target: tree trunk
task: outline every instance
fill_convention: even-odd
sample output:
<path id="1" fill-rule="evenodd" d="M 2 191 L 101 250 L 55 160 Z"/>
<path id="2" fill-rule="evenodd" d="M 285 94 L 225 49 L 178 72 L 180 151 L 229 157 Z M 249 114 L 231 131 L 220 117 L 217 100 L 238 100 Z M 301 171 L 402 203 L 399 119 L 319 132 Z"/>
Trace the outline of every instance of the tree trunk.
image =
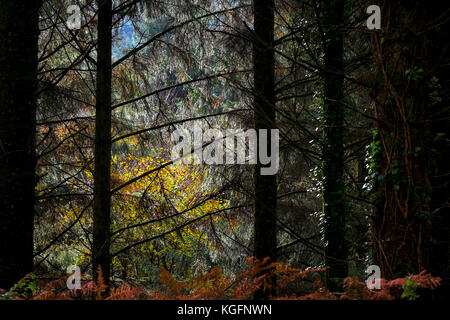
<path id="1" fill-rule="evenodd" d="M 441 102 L 433 102 L 432 91 L 444 93 L 435 86 L 433 78 L 437 79 L 438 85 L 442 86 L 448 70 L 448 59 L 444 62 L 443 57 L 447 56 L 442 45 L 442 33 L 448 31 L 436 20 L 446 8 L 438 9 L 434 3 L 417 2 L 413 4 L 398 0 L 385 2 L 382 8 L 383 42 L 378 35 L 373 38 L 376 71 L 375 85 L 372 93 L 375 99 L 375 112 L 380 121 L 378 127 L 378 137 L 381 147 L 377 204 L 374 211 L 372 231 L 374 250 L 374 263 L 380 266 L 383 276 L 389 279 L 412 273 L 417 273 L 425 269 L 448 275 L 449 256 L 448 218 L 443 214 L 449 210 L 445 208 L 445 203 L 448 199 L 448 158 L 443 159 L 441 152 L 446 152 L 448 145 L 444 148 L 441 141 L 448 141 L 448 136 L 439 142 L 438 131 L 445 132 L 445 126 L 441 117 L 448 113 L 448 105 L 443 104 L 445 96 L 441 97 Z M 429 254 L 434 251 L 438 261 L 433 261 Z M 440 243 L 432 250 L 432 242 Z M 444 264 L 437 267 L 435 262 Z"/>
<path id="2" fill-rule="evenodd" d="M 253 4 L 254 16 L 254 31 L 255 29 L 253 48 L 254 80 L 254 114 L 255 128 L 258 133 L 258 144 L 260 140 L 259 129 L 268 129 L 267 150 L 271 150 L 270 137 L 270 129 L 275 127 L 274 59 L 274 0 L 255 0 Z M 255 201 L 254 238 L 254 256 L 261 261 L 268 256 L 271 261 L 275 261 L 276 247 L 276 175 L 261 175 L 260 171 L 261 165 L 258 160 L 254 173 Z M 258 291 L 255 296 L 257 298 L 262 298 L 270 294 L 270 290 L 264 292 Z M 274 285 L 273 279 L 268 279 L 272 281 L 273 289 Z"/>
<path id="3" fill-rule="evenodd" d="M 323 74 L 324 90 L 324 122 L 323 163 L 324 186 L 323 197 L 323 207 L 325 219 L 325 238 L 327 242 L 325 260 L 326 265 L 330 267 L 327 276 L 327 282 L 331 291 L 342 289 L 343 280 L 348 274 L 348 244 L 346 238 L 346 204 L 345 200 L 343 171 L 344 163 L 344 107 L 342 103 L 344 96 L 344 81 L 343 46 L 344 0 L 334 0 L 332 1 L 320 1 L 319 6 L 321 17 L 321 25 L 324 31 L 323 41 L 324 55 L 324 70 Z"/>
<path id="4" fill-rule="evenodd" d="M 26 274 L 32 271 L 33 265 L 33 236 L 35 172 L 36 159 L 35 150 L 36 110 L 35 91 L 37 71 L 38 41 L 38 12 L 40 5 L 40 1 L 27 1 L 5 0 L 0 2 L 0 288 L 8 289 Z"/>
<path id="5" fill-rule="evenodd" d="M 441 301 L 446 301 L 450 300 L 450 202 L 449 198 L 450 192 L 450 139 L 449 135 L 450 103 L 450 85 L 449 81 L 450 67 L 450 44 L 442 45 L 442 39 L 450 39 L 450 23 L 448 19 L 445 24 L 435 26 L 428 35 L 428 56 L 434 70 L 433 75 L 437 81 L 429 86 L 429 98 L 427 118 L 431 120 L 429 124 L 430 132 L 427 139 L 427 145 L 430 149 L 430 180 L 432 187 L 430 210 L 432 214 L 430 261 L 429 271 L 434 275 L 442 278 L 441 285 L 435 292 L 434 296 Z M 431 9 L 427 21 L 433 21 L 449 8 L 447 3 L 430 3 Z"/>
<path id="6" fill-rule="evenodd" d="M 98 35 L 97 58 L 96 101 L 95 155 L 94 192 L 94 206 L 93 204 L 94 218 L 93 253 L 93 270 L 94 280 L 98 277 L 98 269 L 100 266 L 105 284 L 109 287 L 110 269 L 110 207 L 111 201 L 110 182 L 111 160 L 111 79 L 112 70 L 111 66 L 112 42 L 111 28 L 112 24 L 112 0 L 98 0 Z"/>

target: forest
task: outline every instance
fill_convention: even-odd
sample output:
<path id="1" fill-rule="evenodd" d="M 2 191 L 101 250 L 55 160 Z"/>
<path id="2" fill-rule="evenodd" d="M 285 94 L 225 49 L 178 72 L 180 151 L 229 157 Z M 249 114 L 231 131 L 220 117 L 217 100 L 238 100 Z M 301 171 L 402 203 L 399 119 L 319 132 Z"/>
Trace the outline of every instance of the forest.
<path id="1" fill-rule="evenodd" d="M 446 1 L 374 0 L 0 0 L 0 300 L 412 300 L 441 301 L 450 299 L 450 137 L 449 133 L 450 13 Z"/>

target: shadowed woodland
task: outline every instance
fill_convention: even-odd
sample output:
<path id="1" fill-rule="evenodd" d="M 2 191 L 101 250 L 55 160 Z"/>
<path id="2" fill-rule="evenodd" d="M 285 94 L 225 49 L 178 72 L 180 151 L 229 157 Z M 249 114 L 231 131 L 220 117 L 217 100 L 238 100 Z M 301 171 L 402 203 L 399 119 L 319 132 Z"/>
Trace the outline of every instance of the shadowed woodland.
<path id="1" fill-rule="evenodd" d="M 449 118 L 449 8 L 443 1 L 287 0 L 0 0 L 0 299 L 407 299 L 442 300 L 450 298 Z M 276 175 L 260 174 L 267 163 L 188 164 L 171 160 L 174 142 L 170 135 L 177 130 L 191 131 L 194 125 L 207 129 L 279 129 L 279 163 Z M 67 288 L 69 266 L 78 266 L 81 274 L 81 289 Z M 381 273 L 378 288 L 368 289 L 366 268 L 377 265 Z M 368 19 L 377 19 L 366 10 L 371 4 L 380 6 L 380 29 L 368 28 Z M 271 140 L 261 140 L 261 131 L 257 131 L 258 142 L 271 150 Z M 210 153 L 207 142 L 199 149 Z"/>

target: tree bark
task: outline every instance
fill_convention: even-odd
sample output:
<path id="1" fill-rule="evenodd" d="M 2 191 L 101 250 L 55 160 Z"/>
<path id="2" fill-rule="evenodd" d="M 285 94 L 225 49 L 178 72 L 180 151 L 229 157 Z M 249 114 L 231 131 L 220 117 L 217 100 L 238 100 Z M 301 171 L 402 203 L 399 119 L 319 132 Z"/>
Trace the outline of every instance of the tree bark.
<path id="1" fill-rule="evenodd" d="M 35 151 L 36 109 L 35 91 L 36 87 L 38 47 L 38 12 L 40 5 L 40 1 L 27 1 L 5 0 L 0 2 L 0 288 L 8 289 L 16 282 L 33 269 L 33 235 L 35 173 L 36 157 Z"/>
<path id="2" fill-rule="evenodd" d="M 259 129 L 268 129 L 267 150 L 271 150 L 270 137 L 270 129 L 275 127 L 275 122 L 274 63 L 274 0 L 255 0 L 253 4 L 254 16 L 254 33 L 253 54 L 254 76 L 254 118 L 255 128 L 258 133 L 258 144 L 260 140 Z M 260 175 L 261 164 L 259 163 L 255 166 L 254 179 L 255 194 L 254 198 L 255 202 L 254 235 L 254 255 L 257 259 L 262 260 L 268 257 L 271 261 L 275 261 L 276 247 L 276 175 Z M 256 293 L 255 298 L 263 298 L 272 293 L 275 285 L 274 279 L 269 279 L 272 283 L 272 289 L 265 292 L 261 290 Z"/>
<path id="3" fill-rule="evenodd" d="M 441 25 L 436 24 L 427 36 L 428 40 L 428 56 L 434 70 L 433 75 L 437 81 L 429 87 L 428 94 L 429 98 L 427 118 L 431 120 L 429 124 L 430 133 L 425 141 L 430 151 L 430 181 L 432 188 L 430 208 L 431 213 L 431 228 L 430 265 L 428 269 L 432 275 L 442 277 L 441 286 L 435 291 L 434 296 L 441 301 L 450 301 L 450 178 L 450 139 L 449 135 L 450 105 L 450 85 L 449 81 L 450 67 L 450 46 L 448 42 L 443 46 L 442 39 L 450 38 L 450 24 L 449 19 Z M 433 21 L 449 8 L 446 3 L 429 3 L 432 9 L 427 18 L 428 21 Z M 445 138 L 441 135 L 446 133 Z"/>
<path id="4" fill-rule="evenodd" d="M 383 276 L 390 279 L 411 273 L 415 274 L 425 269 L 437 276 L 446 277 L 448 291 L 449 261 L 448 174 L 448 154 L 448 137 L 440 140 L 439 133 L 446 132 L 445 117 L 448 113 L 448 91 L 443 91 L 445 80 L 448 75 L 448 46 L 442 45 L 443 35 L 447 33 L 448 24 L 439 23 L 439 18 L 446 9 L 434 3 L 418 2 L 413 3 L 397 0 L 382 3 L 383 31 L 383 42 L 379 35 L 374 35 L 373 44 L 376 69 L 373 93 L 376 115 L 379 119 L 378 133 L 381 149 L 378 178 L 377 203 L 373 215 L 372 231 L 374 250 L 373 257 L 374 263 L 380 266 Z M 439 94 L 441 100 L 434 101 L 433 92 Z"/>
<path id="5" fill-rule="evenodd" d="M 331 291 L 342 290 L 343 279 L 348 276 L 348 244 L 346 238 L 346 203 L 344 193 L 344 179 L 343 175 L 344 161 L 344 107 L 342 103 L 344 96 L 344 68 L 343 59 L 344 37 L 342 29 L 344 22 L 344 0 L 333 0 L 331 1 L 319 1 L 319 11 L 321 15 L 321 25 L 323 29 L 324 69 L 323 75 L 324 91 L 324 137 L 322 154 L 323 160 L 324 189 L 323 194 L 323 210 L 325 218 L 325 238 L 327 242 L 325 257 L 325 264 L 331 268 L 327 273 L 327 283 Z"/>
<path id="6" fill-rule="evenodd" d="M 111 65 L 112 43 L 111 27 L 112 27 L 112 0 L 98 0 L 98 35 L 97 58 L 96 97 L 95 158 L 94 185 L 94 202 L 93 206 L 94 218 L 93 251 L 93 276 L 97 281 L 99 268 L 100 266 L 105 284 L 109 287 L 110 269 L 110 210 L 111 200 L 110 183 L 111 161 L 111 101 L 112 69 Z"/>

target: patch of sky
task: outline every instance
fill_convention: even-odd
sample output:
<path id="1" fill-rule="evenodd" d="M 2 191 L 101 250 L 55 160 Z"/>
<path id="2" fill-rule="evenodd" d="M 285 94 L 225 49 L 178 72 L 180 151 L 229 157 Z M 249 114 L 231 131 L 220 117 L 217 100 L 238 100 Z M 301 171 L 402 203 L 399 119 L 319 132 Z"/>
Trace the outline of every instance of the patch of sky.
<path id="1" fill-rule="evenodd" d="M 118 32 L 117 30 L 118 35 L 113 43 L 112 51 L 113 61 L 120 58 L 133 48 L 134 48 L 137 43 L 137 41 L 134 36 L 135 32 L 134 27 L 129 19 L 122 24 L 118 28 Z"/>
<path id="2" fill-rule="evenodd" d="M 130 19 L 125 20 L 118 28 L 116 36 L 113 43 L 112 54 L 113 61 L 119 59 L 131 50 L 153 36 L 163 31 L 172 25 L 175 20 L 171 17 L 164 17 L 154 21 L 149 21 L 145 19 L 140 22 L 136 22 L 132 23 Z M 171 32 L 166 35 L 170 36 Z"/>

